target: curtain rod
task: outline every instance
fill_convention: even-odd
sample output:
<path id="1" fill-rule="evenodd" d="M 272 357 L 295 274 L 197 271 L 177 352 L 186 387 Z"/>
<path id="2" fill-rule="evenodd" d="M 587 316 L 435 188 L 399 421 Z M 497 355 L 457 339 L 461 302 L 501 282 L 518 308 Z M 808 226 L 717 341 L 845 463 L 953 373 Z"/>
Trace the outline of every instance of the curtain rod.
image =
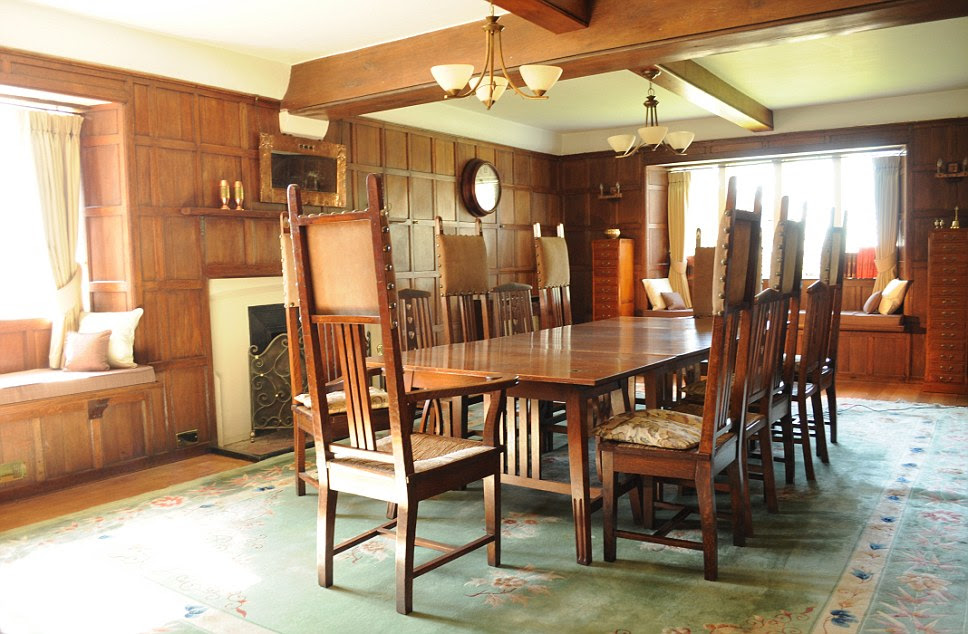
<path id="1" fill-rule="evenodd" d="M 40 100 L 27 97 L 7 95 L 0 93 L 0 105 L 4 105 L 21 108 L 51 112 L 73 114 L 80 114 L 82 111 L 77 105 Z"/>

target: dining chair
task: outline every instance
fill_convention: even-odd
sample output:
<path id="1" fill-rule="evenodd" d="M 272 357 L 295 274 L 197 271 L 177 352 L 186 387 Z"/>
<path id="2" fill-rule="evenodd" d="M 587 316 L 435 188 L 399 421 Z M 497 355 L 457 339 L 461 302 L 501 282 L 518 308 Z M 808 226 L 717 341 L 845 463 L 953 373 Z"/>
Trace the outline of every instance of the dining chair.
<path id="1" fill-rule="evenodd" d="M 836 377 L 844 275 L 846 256 L 846 213 L 841 227 L 829 226 L 821 253 L 821 267 L 820 280 L 828 284 L 831 290 L 831 324 L 826 359 L 820 375 L 820 390 L 826 394 L 828 407 L 828 424 L 830 428 L 830 442 L 837 444 L 837 420 Z M 823 427 L 817 423 L 817 434 Z"/>
<path id="2" fill-rule="evenodd" d="M 317 530 L 317 573 L 320 586 L 333 586 L 333 556 L 381 534 L 395 535 L 396 611 L 406 614 L 412 611 L 413 579 L 486 544 L 488 565 L 500 565 L 500 452 L 495 426 L 508 388 L 516 384 L 516 376 L 460 376 L 442 373 L 420 373 L 425 390 L 413 387 L 413 373 L 405 374 L 401 360 L 395 279 L 381 177 L 372 173 L 366 180 L 368 206 L 365 210 L 331 214 L 302 215 L 300 187 L 291 184 L 287 192 L 294 247 L 294 256 L 310 396 L 317 402 L 325 397 L 327 387 L 323 330 L 331 328 L 347 398 L 348 440 L 335 443 L 332 418 L 325 408 L 312 408 L 319 487 Z M 484 480 L 485 534 L 463 545 L 453 546 L 416 537 L 416 521 L 419 502 L 478 480 Z M 474 393 L 487 393 L 484 438 L 482 442 L 412 432 L 411 424 L 417 400 Z M 397 517 L 335 545 L 336 500 L 340 491 L 397 504 Z M 376 436 L 364 326 L 379 328 L 384 345 L 383 374 L 387 389 L 390 435 Z M 443 553 L 415 567 L 414 546 L 433 548 Z"/>
<path id="3" fill-rule="evenodd" d="M 802 345 L 796 367 L 796 377 L 792 386 L 791 400 L 797 403 L 798 433 L 793 440 L 802 445 L 802 452 L 807 480 L 816 480 L 810 445 L 810 420 L 807 413 L 808 401 L 812 407 L 814 419 L 821 422 L 815 435 L 817 446 L 817 454 L 823 463 L 829 462 L 823 419 L 822 396 L 820 388 L 820 376 L 825 366 L 830 334 L 831 318 L 832 292 L 827 284 L 818 280 L 808 287 L 806 293 L 806 311 L 803 319 L 802 338 Z"/>
<path id="4" fill-rule="evenodd" d="M 304 364 L 300 347 L 299 298 L 293 262 L 293 245 L 287 213 L 280 215 L 280 240 L 284 293 L 284 298 L 292 404 L 295 475 L 297 496 L 305 496 L 307 483 L 315 488 L 319 487 L 318 479 L 307 469 L 306 458 L 307 441 L 313 436 L 312 419 L 312 398 L 306 388 Z M 326 398 L 335 438 L 344 438 L 349 434 L 345 407 L 346 399 L 339 383 L 339 368 L 335 361 L 334 344 L 330 330 L 324 328 L 320 335 L 326 351 L 322 372 L 328 384 Z M 383 431 L 389 427 L 386 392 L 371 386 L 372 401 L 374 405 L 374 425 Z"/>
<path id="5" fill-rule="evenodd" d="M 733 544 L 745 545 L 744 515 L 738 448 L 746 415 L 745 385 L 736 378 L 744 375 L 747 359 L 739 356 L 740 326 L 744 313 L 749 313 L 755 290 L 755 272 L 759 239 L 759 217 L 756 213 L 728 208 L 722 217 L 717 243 L 713 326 L 706 385 L 706 395 L 701 416 L 661 409 L 638 410 L 613 417 L 596 428 L 595 433 L 600 440 L 603 486 L 604 560 L 615 561 L 618 537 L 703 551 L 704 577 L 714 581 L 718 575 L 718 541 L 716 523 L 715 476 L 726 472 L 730 486 Z M 685 505 L 669 520 L 652 532 L 617 529 L 617 496 L 625 490 L 642 491 L 642 478 L 685 485 L 697 491 L 702 541 L 667 536 L 693 511 Z M 635 479 L 619 484 L 618 473 L 633 475 Z M 648 489 L 642 499 L 652 499 Z"/>
<path id="6" fill-rule="evenodd" d="M 432 296 L 430 292 L 418 289 L 407 288 L 399 291 L 398 296 L 400 309 L 401 333 L 401 347 L 406 351 L 435 346 L 434 324 L 431 300 Z"/>
<path id="7" fill-rule="evenodd" d="M 532 301 L 532 287 L 527 284 L 511 282 L 494 287 L 488 294 L 489 307 L 492 323 L 490 330 L 490 335 L 498 337 L 535 331 L 534 316 Z"/>
<path id="8" fill-rule="evenodd" d="M 552 237 L 542 237 L 540 223 L 535 223 L 533 227 L 536 257 L 537 287 L 539 302 L 539 322 L 542 329 L 572 324 L 572 315 L 570 293 L 570 269 L 568 251 L 563 224 L 556 225 L 556 235 Z"/>

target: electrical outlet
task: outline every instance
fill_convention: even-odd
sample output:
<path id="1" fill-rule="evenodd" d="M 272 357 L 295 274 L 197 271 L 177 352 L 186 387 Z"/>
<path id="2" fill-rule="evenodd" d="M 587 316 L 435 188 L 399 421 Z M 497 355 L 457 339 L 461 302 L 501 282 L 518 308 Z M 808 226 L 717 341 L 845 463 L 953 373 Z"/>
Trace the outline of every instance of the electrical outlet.
<path id="1" fill-rule="evenodd" d="M 178 447 L 186 446 L 198 443 L 198 429 L 194 429 L 176 433 L 176 439 Z"/>

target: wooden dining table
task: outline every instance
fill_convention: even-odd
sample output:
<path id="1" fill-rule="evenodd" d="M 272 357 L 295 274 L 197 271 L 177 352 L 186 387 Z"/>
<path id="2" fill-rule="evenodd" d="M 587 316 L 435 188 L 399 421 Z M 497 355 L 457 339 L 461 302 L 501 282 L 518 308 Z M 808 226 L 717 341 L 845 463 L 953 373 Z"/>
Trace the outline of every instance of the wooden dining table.
<path id="1" fill-rule="evenodd" d="M 533 434 L 529 442 L 519 434 L 521 452 L 531 452 L 535 464 L 530 473 L 518 471 L 502 474 L 502 483 L 571 495 L 578 563 L 588 565 L 592 562 L 591 513 L 601 505 L 600 491 L 590 486 L 588 449 L 589 431 L 588 418 L 591 399 L 619 390 L 628 389 L 629 380 L 639 375 L 646 378 L 646 407 L 655 407 L 659 377 L 676 369 L 702 361 L 709 354 L 712 320 L 689 318 L 619 317 L 609 319 L 472 342 L 442 345 L 405 352 L 403 362 L 414 387 L 420 387 L 420 371 L 464 373 L 486 372 L 517 375 L 520 383 L 507 395 L 537 404 L 537 400 L 565 402 L 570 482 L 553 481 L 541 478 L 538 440 Z M 533 415 L 532 431 L 537 431 L 537 415 Z"/>

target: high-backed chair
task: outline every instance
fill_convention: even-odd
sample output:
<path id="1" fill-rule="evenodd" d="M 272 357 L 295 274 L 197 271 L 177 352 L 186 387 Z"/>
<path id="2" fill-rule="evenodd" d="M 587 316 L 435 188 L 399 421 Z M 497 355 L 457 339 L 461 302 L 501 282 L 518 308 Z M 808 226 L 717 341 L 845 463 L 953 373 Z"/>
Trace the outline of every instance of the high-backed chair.
<path id="1" fill-rule="evenodd" d="M 821 255 L 821 267 L 820 280 L 828 284 L 831 290 L 831 323 L 826 360 L 820 376 L 820 390 L 826 393 L 828 406 L 828 414 L 830 430 L 830 443 L 837 443 L 837 424 L 836 377 L 844 275 L 846 256 L 846 218 L 844 218 L 842 227 L 835 227 L 831 224 L 826 236 Z M 818 418 L 816 429 L 818 434 L 822 427 Z"/>
<path id="2" fill-rule="evenodd" d="M 539 321 L 542 329 L 572 324 L 572 316 L 570 294 L 570 269 L 567 245 L 562 224 L 557 224 L 555 237 L 542 237 L 540 223 L 533 224 L 535 243 L 538 298 L 539 296 Z"/>
<path id="3" fill-rule="evenodd" d="M 412 350 L 429 347 L 436 345 L 431 300 L 432 296 L 430 292 L 418 289 L 400 289 L 398 294 L 401 325 L 401 347 L 405 350 Z"/>
<path id="4" fill-rule="evenodd" d="M 489 311 L 492 321 L 490 328 L 490 334 L 494 337 L 530 332 L 535 330 L 533 309 L 531 296 L 532 286 L 525 284 L 512 282 L 500 285 L 492 289 L 487 296 L 490 306 Z"/>
<path id="5" fill-rule="evenodd" d="M 282 214 L 280 218 L 280 240 L 284 290 L 284 305 L 288 344 L 288 354 L 292 400 L 296 491 L 298 496 L 305 495 L 307 483 L 316 488 L 320 485 L 306 468 L 306 446 L 308 438 L 312 436 L 312 399 L 309 393 L 302 391 L 306 383 L 303 360 L 300 350 L 299 308 L 300 304 L 293 261 L 293 246 L 287 214 Z M 338 381 L 340 373 L 333 351 L 335 344 L 330 330 L 324 328 L 320 334 L 328 353 L 321 369 L 327 383 L 326 398 L 335 438 L 345 438 L 348 434 L 345 393 Z M 386 392 L 371 386 L 371 397 L 374 404 L 374 424 L 379 429 L 388 429 L 389 423 Z"/>
<path id="6" fill-rule="evenodd" d="M 659 409 L 641 410 L 620 415 L 606 421 L 594 430 L 600 440 L 603 486 L 604 560 L 615 561 L 617 537 L 703 550 L 705 579 L 716 580 L 718 573 L 718 542 L 716 524 L 715 476 L 725 470 L 731 487 L 733 544 L 745 544 L 744 514 L 738 446 L 745 421 L 745 385 L 742 380 L 748 360 L 738 355 L 740 326 L 744 314 L 749 312 L 756 286 L 755 274 L 759 237 L 759 215 L 728 208 L 723 217 L 717 242 L 713 329 L 706 386 L 706 396 L 701 416 Z M 690 512 L 685 508 L 656 531 L 650 533 L 616 529 L 616 503 L 618 492 L 632 487 L 618 483 L 618 473 L 685 484 L 697 490 L 702 537 L 700 542 L 669 537 L 668 533 Z M 651 498 L 651 486 L 645 494 Z"/>
<path id="7" fill-rule="evenodd" d="M 799 435 L 795 438 L 803 447 L 803 458 L 807 480 L 815 480 L 815 476 L 810 449 L 810 421 L 807 414 L 807 403 L 810 402 L 815 420 L 819 421 L 816 437 L 818 455 L 823 463 L 829 462 L 826 441 L 826 435 L 823 424 L 822 394 L 820 388 L 821 374 L 826 363 L 826 358 L 829 342 L 831 319 L 832 292 L 827 284 L 819 280 L 806 289 L 807 303 L 803 327 L 802 344 L 796 369 L 796 377 L 793 387 L 792 398 L 797 404 Z"/>
<path id="8" fill-rule="evenodd" d="M 290 185 L 288 192 L 290 218 L 310 395 L 318 403 L 326 393 L 323 329 L 331 328 L 346 390 L 349 442 L 335 444 L 332 419 L 324 408 L 312 408 L 319 481 L 317 536 L 318 582 L 326 588 L 333 584 L 333 555 L 396 528 L 396 607 L 400 614 L 412 611 L 412 579 L 485 544 L 490 566 L 500 564 L 500 453 L 496 425 L 507 389 L 517 383 L 514 377 L 463 377 L 440 375 L 449 387 L 428 382 L 428 389 L 418 390 L 406 384 L 399 343 L 395 283 L 380 175 L 367 176 L 368 209 L 340 214 L 301 215 L 301 196 L 298 186 Z M 417 539 L 415 533 L 418 504 L 423 500 L 480 479 L 484 479 L 485 535 L 459 547 Z M 410 429 L 417 401 L 474 392 L 489 394 L 483 442 L 415 433 Z M 398 504 L 398 517 L 334 546 L 337 495 L 341 491 Z M 389 403 L 390 435 L 380 439 L 375 435 L 364 326 L 379 327 L 384 345 L 383 365 Z M 440 556 L 414 567 L 414 546 L 427 546 L 444 552 Z"/>
<path id="9" fill-rule="evenodd" d="M 446 343 L 468 342 L 489 338 L 490 322 L 486 298 L 488 293 L 487 254 L 480 218 L 476 222 L 476 231 L 474 235 L 449 235 L 444 233 L 442 219 L 438 216 L 435 220 L 435 246 L 438 268 L 441 311 Z M 478 306 L 481 312 L 478 319 Z"/>

